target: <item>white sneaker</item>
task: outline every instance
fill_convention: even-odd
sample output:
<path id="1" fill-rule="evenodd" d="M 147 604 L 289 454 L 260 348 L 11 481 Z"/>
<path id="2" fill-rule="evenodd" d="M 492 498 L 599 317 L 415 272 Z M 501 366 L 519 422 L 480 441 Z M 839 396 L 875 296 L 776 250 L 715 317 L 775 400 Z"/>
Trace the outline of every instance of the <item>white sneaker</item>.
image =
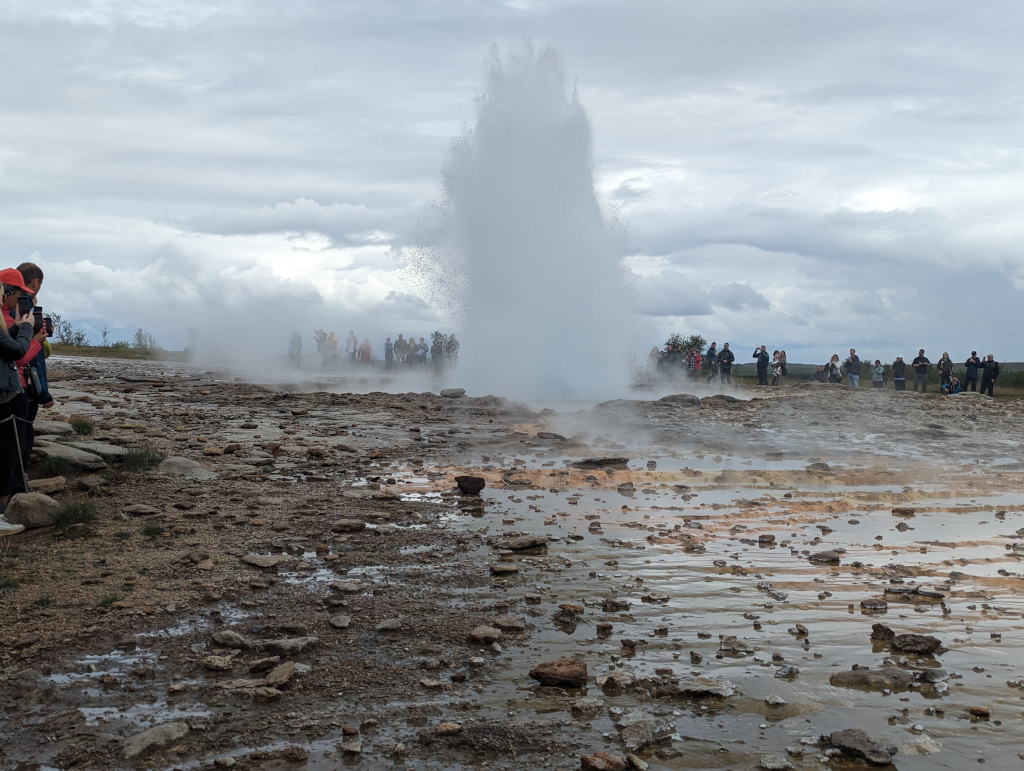
<path id="1" fill-rule="evenodd" d="M 0 537 L 12 536 L 25 530 L 24 525 L 10 523 L 0 514 Z"/>

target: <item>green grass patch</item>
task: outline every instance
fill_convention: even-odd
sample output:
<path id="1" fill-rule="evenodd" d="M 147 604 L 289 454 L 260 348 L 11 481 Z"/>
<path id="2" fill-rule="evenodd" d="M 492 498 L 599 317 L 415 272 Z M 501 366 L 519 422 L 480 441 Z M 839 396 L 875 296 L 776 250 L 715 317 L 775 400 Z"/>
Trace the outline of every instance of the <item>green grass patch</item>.
<path id="1" fill-rule="evenodd" d="M 59 457 L 46 457 L 40 464 L 40 470 L 47 478 L 59 476 L 70 476 L 78 469 L 74 462 L 67 458 Z"/>
<path id="2" fill-rule="evenodd" d="M 92 501 L 81 499 L 72 499 L 63 504 L 55 511 L 55 524 L 61 528 L 66 528 L 72 525 L 88 523 L 96 519 L 98 515 L 97 507 Z"/>
<path id="3" fill-rule="evenodd" d="M 77 435 L 82 436 L 87 436 L 94 433 L 95 427 L 93 423 L 87 419 L 79 417 L 70 419 L 70 424 Z"/>
<path id="4" fill-rule="evenodd" d="M 38 607 L 50 607 L 54 605 L 54 599 L 52 595 L 48 594 L 45 594 L 38 597 L 34 600 L 32 604 Z"/>
<path id="5" fill-rule="evenodd" d="M 20 583 L 18 579 L 9 577 L 0 577 L 0 593 L 5 594 L 11 594 L 19 587 Z"/>
<path id="6" fill-rule="evenodd" d="M 163 535 L 165 531 L 165 527 L 161 524 L 154 522 L 150 522 L 142 526 L 141 531 L 142 535 L 150 538 L 155 539 Z"/>
<path id="7" fill-rule="evenodd" d="M 125 541 L 130 539 L 132 535 L 130 531 L 126 530 L 118 530 L 113 534 L 116 539 L 120 540 Z"/>
<path id="8" fill-rule="evenodd" d="M 121 457 L 121 463 L 124 470 L 137 473 L 149 470 L 156 467 L 164 458 L 162 454 L 155 450 L 149 447 L 140 447 L 136 448 L 129 448 Z"/>
<path id="9" fill-rule="evenodd" d="M 97 604 L 97 607 L 109 607 L 114 603 L 119 601 L 123 598 L 117 594 L 107 594 L 102 597 Z"/>

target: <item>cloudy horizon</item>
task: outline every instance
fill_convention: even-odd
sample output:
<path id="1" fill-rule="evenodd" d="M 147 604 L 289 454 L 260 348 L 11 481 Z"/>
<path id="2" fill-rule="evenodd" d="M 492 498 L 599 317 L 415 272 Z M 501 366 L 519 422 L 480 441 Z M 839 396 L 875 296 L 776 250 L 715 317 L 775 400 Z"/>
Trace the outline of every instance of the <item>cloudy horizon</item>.
<path id="1" fill-rule="evenodd" d="M 869 359 L 947 351 L 959 362 L 973 349 L 1010 362 L 1024 360 L 1016 338 L 1024 284 L 1018 199 L 1023 186 L 1019 35 L 1024 12 L 1017 4 L 748 2 L 513 2 L 439 4 L 404 2 L 297 3 L 112 0 L 14 0 L 0 9 L 2 238 L 6 263 L 38 262 L 48 277 L 39 301 L 99 341 L 101 330 L 121 341 L 143 327 L 167 348 L 183 348 L 190 325 L 229 348 L 238 337 L 283 354 L 292 328 L 301 329 L 308 351 L 317 326 L 369 337 L 376 347 L 399 332 L 425 336 L 448 322 L 395 261 L 441 193 L 441 170 L 453 140 L 474 125 L 491 51 L 519 50 L 525 42 L 557 49 L 590 122 L 596 192 L 623 235 L 626 264 L 634 273 L 640 312 L 632 345 L 643 353 L 675 331 L 731 343 L 741 360 L 756 345 L 787 349 L 790 361 L 820 362 L 853 346 Z"/>

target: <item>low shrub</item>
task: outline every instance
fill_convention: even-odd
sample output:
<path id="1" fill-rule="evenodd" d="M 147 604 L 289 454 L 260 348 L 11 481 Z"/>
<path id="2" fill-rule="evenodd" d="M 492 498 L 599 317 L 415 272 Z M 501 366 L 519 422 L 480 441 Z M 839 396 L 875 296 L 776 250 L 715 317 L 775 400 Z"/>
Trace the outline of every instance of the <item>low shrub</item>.
<path id="1" fill-rule="evenodd" d="M 95 520 L 98 515 L 96 504 L 91 501 L 83 499 L 72 499 L 62 504 L 55 512 L 55 524 L 62 529 L 75 524 L 83 524 Z"/>
<path id="2" fill-rule="evenodd" d="M 162 454 L 155 450 L 149 447 L 140 447 L 136 448 L 130 448 L 126 450 L 125 454 L 121 456 L 121 463 L 124 470 L 137 473 L 149 470 L 156 467 L 164 459 Z"/>
<path id="3" fill-rule="evenodd" d="M 94 424 L 87 419 L 79 417 L 70 419 L 70 424 L 77 435 L 82 436 L 87 436 L 93 434 L 95 429 Z"/>

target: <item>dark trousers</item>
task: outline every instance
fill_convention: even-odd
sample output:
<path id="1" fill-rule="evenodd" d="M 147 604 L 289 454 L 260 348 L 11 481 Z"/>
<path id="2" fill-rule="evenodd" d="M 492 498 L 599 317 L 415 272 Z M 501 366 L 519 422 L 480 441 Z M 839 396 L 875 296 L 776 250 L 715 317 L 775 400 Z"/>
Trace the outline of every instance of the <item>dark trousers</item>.
<path id="1" fill-rule="evenodd" d="M 894 387 L 896 391 L 905 391 L 905 387 L 906 383 L 905 379 L 894 379 Z"/>
<path id="2" fill-rule="evenodd" d="M 768 385 L 767 376 L 767 368 L 757 368 L 758 385 Z"/>
<path id="3" fill-rule="evenodd" d="M 984 394 L 987 393 L 990 397 L 994 397 L 993 389 L 994 385 L 994 380 L 983 378 L 981 382 L 980 389 L 980 393 Z"/>
<path id="4" fill-rule="evenodd" d="M 731 366 L 721 366 L 720 371 L 720 379 L 723 384 L 727 383 L 731 384 Z"/>
<path id="5" fill-rule="evenodd" d="M 25 422 L 18 421 L 19 431 L 19 442 L 23 464 L 26 468 L 34 445 L 34 422 L 39 409 L 39 403 L 33 398 L 26 398 Z M 22 464 L 18 464 L 11 476 L 10 494 L 12 495 L 28 491 L 27 486 L 28 481 L 26 476 L 21 473 Z"/>
<path id="6" fill-rule="evenodd" d="M 18 461 L 21 446 L 22 426 L 28 410 L 28 400 L 24 393 L 20 394 L 0 406 L 0 498 L 9 495 L 12 491 L 17 492 L 25 491 L 25 483 L 22 472 L 22 463 Z"/>
<path id="7" fill-rule="evenodd" d="M 977 376 L 966 376 L 963 381 L 963 390 L 968 390 L 968 385 L 972 392 L 977 390 L 977 385 L 978 381 Z"/>

